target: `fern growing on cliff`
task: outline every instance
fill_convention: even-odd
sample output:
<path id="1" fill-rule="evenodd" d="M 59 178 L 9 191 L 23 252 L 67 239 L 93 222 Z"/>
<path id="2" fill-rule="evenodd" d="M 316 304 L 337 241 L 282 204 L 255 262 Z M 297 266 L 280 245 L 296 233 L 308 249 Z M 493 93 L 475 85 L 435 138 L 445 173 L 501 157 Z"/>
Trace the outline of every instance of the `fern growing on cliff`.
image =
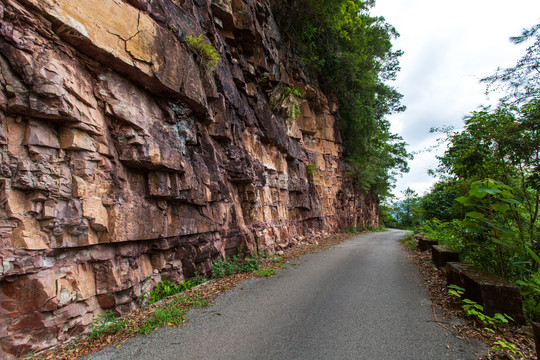
<path id="1" fill-rule="evenodd" d="M 208 42 L 204 39 L 202 33 L 196 37 L 190 35 L 186 37 L 186 42 L 191 50 L 197 55 L 199 62 L 209 70 L 212 71 L 215 69 L 219 62 L 221 56 L 214 47 L 213 45 Z"/>
<path id="2" fill-rule="evenodd" d="M 304 95 L 303 91 L 294 87 L 292 88 L 286 87 L 279 85 L 270 92 L 270 101 L 271 107 L 274 111 L 278 111 L 286 118 L 288 122 L 293 122 L 297 119 L 300 114 L 300 106 L 301 100 Z"/>

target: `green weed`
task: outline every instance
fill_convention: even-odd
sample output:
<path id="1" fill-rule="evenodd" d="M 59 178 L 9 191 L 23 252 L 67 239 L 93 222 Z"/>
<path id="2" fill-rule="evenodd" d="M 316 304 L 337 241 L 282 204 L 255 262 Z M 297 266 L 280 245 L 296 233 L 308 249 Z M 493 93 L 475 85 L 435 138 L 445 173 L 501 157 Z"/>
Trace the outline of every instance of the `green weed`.
<path id="1" fill-rule="evenodd" d="M 165 280 L 162 281 L 156 285 L 156 287 L 148 294 L 146 293 L 141 296 L 151 304 L 155 303 L 163 299 L 168 297 L 179 293 L 192 288 L 206 281 L 206 279 L 200 276 L 197 276 L 193 278 L 188 280 L 183 280 L 179 283 L 175 283 Z"/>
<path id="2" fill-rule="evenodd" d="M 152 316 L 146 319 L 142 324 L 136 331 L 141 334 L 147 334 L 151 332 L 160 327 L 167 325 L 178 325 L 184 322 L 185 316 L 187 310 L 168 305 L 168 306 L 160 308 L 157 308 Z"/>
<path id="3" fill-rule="evenodd" d="M 521 359 L 525 355 L 520 351 L 517 349 L 516 345 L 505 340 L 498 340 L 497 342 L 496 340 L 492 346 L 492 349 L 499 349 L 508 351 L 514 354 L 514 355 L 518 355 Z M 515 359 L 514 357 L 510 355 L 511 359 Z"/>
<path id="4" fill-rule="evenodd" d="M 255 271 L 260 269 L 261 262 L 261 258 L 257 257 L 246 257 L 242 258 L 236 255 L 226 260 L 217 260 L 213 261 L 212 266 L 213 270 L 213 274 L 215 278 L 219 278 L 230 275 L 238 273 Z"/>
<path id="5" fill-rule="evenodd" d="M 141 334 L 148 334 L 156 329 L 167 325 L 176 326 L 184 322 L 186 313 L 192 308 L 199 307 L 205 307 L 209 305 L 209 301 L 206 299 L 202 299 L 195 297 L 185 297 L 180 295 L 175 298 L 166 306 L 157 308 L 152 316 L 148 317 L 139 327 L 133 330 Z"/>
<path id="6" fill-rule="evenodd" d="M 276 269 L 274 268 L 264 268 L 255 272 L 255 276 L 262 277 L 270 277 L 274 275 L 276 271 Z"/>
<path id="7" fill-rule="evenodd" d="M 460 298 L 462 302 L 462 308 L 467 316 L 469 316 L 479 321 L 483 325 L 485 326 L 484 329 L 490 332 L 494 332 L 501 329 L 502 326 L 509 323 L 509 321 L 513 321 L 513 318 L 506 314 L 497 313 L 492 316 L 486 315 L 484 312 L 484 307 L 472 300 L 466 298 L 462 300 L 461 298 L 465 292 L 465 289 L 453 284 L 448 286 L 449 290 L 448 291 L 450 295 Z"/>
<path id="8" fill-rule="evenodd" d="M 416 241 L 413 237 L 409 237 L 401 240 L 401 243 L 406 247 L 411 250 L 415 250 L 416 248 Z"/>
<path id="9" fill-rule="evenodd" d="M 275 263 L 279 262 L 283 260 L 283 256 L 282 255 L 272 254 L 267 254 L 263 252 L 261 252 L 260 255 L 261 258 L 265 258 Z"/>
<path id="10" fill-rule="evenodd" d="M 92 323 L 89 327 L 90 331 L 91 329 L 90 336 L 91 338 L 95 338 L 103 336 L 108 335 L 121 331 L 125 329 L 128 321 L 116 317 L 114 312 L 110 310 L 106 310 L 93 319 Z"/>

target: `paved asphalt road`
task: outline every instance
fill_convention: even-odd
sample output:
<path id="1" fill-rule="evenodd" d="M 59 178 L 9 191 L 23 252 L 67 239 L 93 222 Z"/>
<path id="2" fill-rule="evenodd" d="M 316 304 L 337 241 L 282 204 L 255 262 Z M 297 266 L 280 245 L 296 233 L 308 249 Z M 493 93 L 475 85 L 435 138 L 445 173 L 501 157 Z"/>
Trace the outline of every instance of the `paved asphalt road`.
<path id="1" fill-rule="evenodd" d="M 287 269 L 279 270 L 273 278 L 255 278 L 220 296 L 212 307 L 190 311 L 188 324 L 178 328 L 167 327 L 148 335 L 128 340 L 117 349 L 111 347 L 87 358 L 93 360 L 116 359 L 190 359 L 235 359 L 272 359 L 276 360 L 303 359 L 412 359 L 416 360 L 459 359 L 475 359 L 474 351 L 478 351 L 479 347 L 464 343 L 435 322 L 423 283 L 416 268 L 407 258 L 407 254 L 398 243 L 404 232 L 392 230 L 388 232 L 361 234 L 333 248 L 305 256 L 300 260 L 291 262 Z"/>

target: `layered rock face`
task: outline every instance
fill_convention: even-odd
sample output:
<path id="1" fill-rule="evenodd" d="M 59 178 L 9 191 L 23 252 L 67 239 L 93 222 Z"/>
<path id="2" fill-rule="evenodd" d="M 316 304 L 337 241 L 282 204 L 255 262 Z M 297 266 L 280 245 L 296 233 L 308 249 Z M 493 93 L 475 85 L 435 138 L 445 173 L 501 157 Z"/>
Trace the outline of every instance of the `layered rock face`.
<path id="1" fill-rule="evenodd" d="M 376 198 L 358 192 L 344 174 L 335 101 L 324 96 L 286 56 L 267 1 L 251 0 L 0 0 L 0 352 L 17 355 L 56 344 L 84 331 L 97 314 L 108 308 L 123 314 L 137 306 L 135 299 L 162 279 L 179 281 L 196 273 L 210 274 L 212 259 L 255 250 L 276 251 L 351 226 L 378 226 Z M 208 70 L 184 38 L 203 34 L 222 57 L 215 71 Z M 286 114 L 292 107 L 282 100 L 271 102 L 272 95 L 282 93 L 281 99 L 293 97 L 293 117 Z"/>

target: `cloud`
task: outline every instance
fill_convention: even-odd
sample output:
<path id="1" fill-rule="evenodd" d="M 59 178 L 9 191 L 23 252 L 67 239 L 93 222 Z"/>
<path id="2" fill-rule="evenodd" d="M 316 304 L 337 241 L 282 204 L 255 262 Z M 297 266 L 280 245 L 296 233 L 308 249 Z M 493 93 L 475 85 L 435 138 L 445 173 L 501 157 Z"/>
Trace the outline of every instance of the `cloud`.
<path id="1" fill-rule="evenodd" d="M 392 131 L 401 135 L 408 144 L 410 152 L 433 146 L 438 135 L 428 133 L 431 127 L 446 125 L 461 127 L 465 116 L 482 105 L 495 104 L 499 96 L 486 97 L 484 85 L 479 83 L 480 79 L 495 72 L 498 67 L 511 67 L 524 52 L 525 46 L 516 46 L 508 41 L 510 36 L 519 35 L 522 28 L 528 28 L 540 21 L 540 1 L 514 0 L 511 5 L 505 0 L 457 0 L 450 2 L 427 0 L 378 0 L 371 14 L 383 16 L 402 35 L 395 42 L 395 48 L 405 51 L 401 61 L 401 71 L 394 85 L 404 95 L 403 102 L 408 111 L 389 117 Z M 428 176 L 427 169 L 437 167 L 436 152 L 418 154 L 410 164 L 410 173 L 399 179 L 394 193 L 398 195 L 409 186 L 422 195 L 436 180 Z"/>

